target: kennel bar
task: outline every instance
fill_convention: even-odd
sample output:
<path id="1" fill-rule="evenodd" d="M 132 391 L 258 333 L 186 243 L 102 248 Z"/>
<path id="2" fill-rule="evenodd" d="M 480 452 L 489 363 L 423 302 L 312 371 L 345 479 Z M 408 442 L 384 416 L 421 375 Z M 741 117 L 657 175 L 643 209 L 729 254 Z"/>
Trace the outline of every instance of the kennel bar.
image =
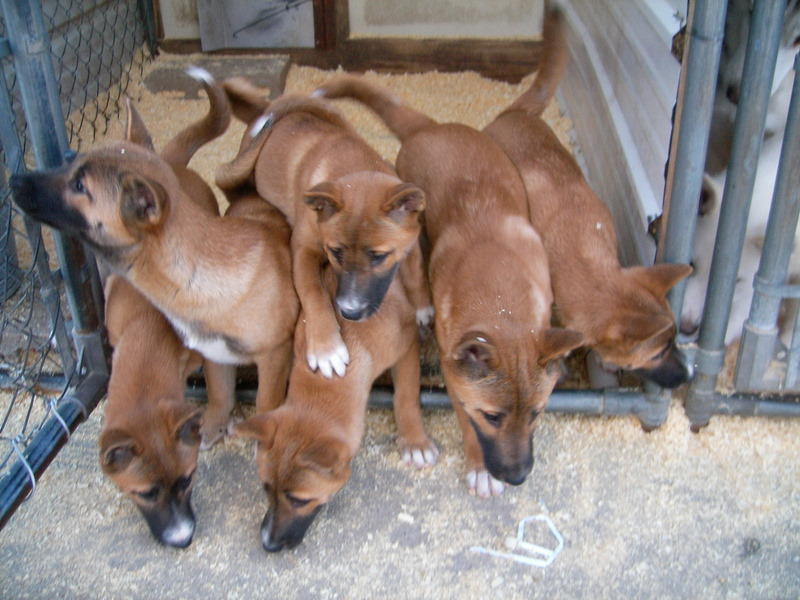
<path id="1" fill-rule="evenodd" d="M 770 384 L 764 376 L 768 371 L 778 339 L 778 322 L 781 300 L 786 297 L 799 297 L 800 287 L 784 284 L 795 237 L 800 209 L 800 156 L 797 151 L 800 146 L 800 87 L 798 83 L 797 70 L 800 65 L 800 54 L 795 60 L 792 94 L 771 207 L 767 225 L 764 247 L 754 283 L 754 294 L 749 317 L 745 323 L 733 383 L 739 389 L 760 389 Z M 785 387 L 790 388 L 796 385 L 800 341 L 795 333 L 786 361 Z"/>
<path id="2" fill-rule="evenodd" d="M 724 341 L 745 235 L 745 231 L 765 122 L 784 14 L 785 5 L 767 0 L 756 0 L 747 45 L 741 90 L 735 122 L 728 173 L 723 192 L 719 223 L 695 361 L 696 373 L 686 395 L 685 410 L 694 430 L 707 425 L 712 414 L 769 414 L 773 416 L 800 416 L 800 404 L 782 401 L 778 394 L 771 396 L 743 394 L 741 389 L 731 393 L 717 391 L 718 378 L 723 366 L 726 351 Z"/>
<path id="3" fill-rule="evenodd" d="M 690 263 L 703 175 L 703 166 L 708 147 L 708 135 L 712 118 L 714 94 L 724 32 L 726 9 L 725 3 L 712 1 L 695 1 L 688 17 L 687 30 L 689 34 L 688 51 L 685 56 L 679 87 L 679 96 L 674 123 L 671 154 L 674 159 L 669 161 L 667 180 L 665 211 L 667 218 L 659 251 L 661 263 Z M 682 279 L 668 292 L 667 297 L 676 319 L 680 319 L 686 282 Z"/>

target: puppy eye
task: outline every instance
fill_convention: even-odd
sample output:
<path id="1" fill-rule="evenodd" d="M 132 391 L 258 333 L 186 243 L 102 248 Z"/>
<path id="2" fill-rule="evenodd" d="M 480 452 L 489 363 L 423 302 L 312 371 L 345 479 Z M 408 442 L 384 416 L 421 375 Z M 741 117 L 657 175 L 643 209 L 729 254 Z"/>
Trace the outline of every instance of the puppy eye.
<path id="1" fill-rule="evenodd" d="M 312 501 L 309 499 L 302 499 L 290 494 L 286 494 L 286 497 L 290 504 L 294 508 L 301 508 L 309 504 Z"/>
<path id="2" fill-rule="evenodd" d="M 493 413 L 484 411 L 480 411 L 484 419 L 493 427 L 498 428 L 501 426 L 504 415 L 501 413 Z"/>
<path id="3" fill-rule="evenodd" d="M 85 189 L 82 179 L 82 177 L 77 177 L 71 181 L 71 185 L 72 191 L 79 194 L 84 194 L 86 190 Z"/>
<path id="4" fill-rule="evenodd" d="M 529 423 L 529 425 L 533 424 L 533 423 L 541 413 L 541 411 L 536 410 L 532 410 L 530 414 Z"/>
<path id="5" fill-rule="evenodd" d="M 383 263 L 389 254 L 388 252 L 379 252 L 369 251 L 368 254 L 370 260 L 371 266 L 378 266 Z"/>
<path id="6" fill-rule="evenodd" d="M 145 492 L 138 492 L 137 495 L 143 500 L 149 502 L 153 502 L 157 500 L 161 490 L 161 486 L 154 486 Z"/>
<path id="7" fill-rule="evenodd" d="M 329 248 L 329 251 L 339 265 L 341 265 L 343 261 L 343 254 L 344 250 L 341 248 Z"/>

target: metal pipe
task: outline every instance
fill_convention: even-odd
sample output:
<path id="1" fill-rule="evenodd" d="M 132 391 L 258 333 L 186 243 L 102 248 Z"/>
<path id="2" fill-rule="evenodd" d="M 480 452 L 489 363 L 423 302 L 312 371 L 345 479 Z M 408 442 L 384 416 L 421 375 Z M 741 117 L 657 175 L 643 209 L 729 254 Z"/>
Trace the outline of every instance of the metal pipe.
<path id="1" fill-rule="evenodd" d="M 695 427 L 707 425 L 713 410 L 713 395 L 718 375 L 723 365 L 725 352 L 724 342 L 740 260 L 758 156 L 761 145 L 780 38 L 784 9 L 780 3 L 769 0 L 756 0 L 748 39 L 740 97 L 735 123 L 730 159 L 722 198 L 719 222 L 696 357 L 696 372 L 687 394 L 686 411 Z"/>
<path id="2" fill-rule="evenodd" d="M 797 70 L 800 65 L 800 55 L 795 59 L 795 71 L 793 88 L 773 195 L 759 267 L 755 277 L 753 299 L 749 317 L 745 324 L 733 384 L 740 389 L 761 389 L 764 385 L 763 377 L 773 356 L 778 335 L 777 326 L 780 308 L 789 262 L 794 245 L 800 207 L 800 107 L 800 87 L 798 83 Z M 794 378 L 790 369 L 786 376 Z"/>
<path id="3" fill-rule="evenodd" d="M 726 2 L 699 0 L 690 3 L 687 29 L 689 38 L 680 81 L 673 133 L 677 139 L 673 140 L 672 155 L 669 163 L 666 190 L 668 211 L 660 255 L 661 262 L 689 264 L 690 260 L 703 176 L 703 170 L 713 109 L 714 94 L 724 31 Z M 667 296 L 676 319 L 680 318 L 686 281 L 674 285 Z"/>

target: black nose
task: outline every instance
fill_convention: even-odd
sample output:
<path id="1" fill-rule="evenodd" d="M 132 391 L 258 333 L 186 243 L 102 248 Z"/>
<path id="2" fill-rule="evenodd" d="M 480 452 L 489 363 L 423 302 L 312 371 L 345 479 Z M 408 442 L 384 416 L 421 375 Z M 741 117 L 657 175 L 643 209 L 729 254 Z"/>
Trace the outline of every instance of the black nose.
<path id="1" fill-rule="evenodd" d="M 522 484 L 526 480 L 528 472 L 511 472 L 513 473 L 508 473 L 504 479 L 505 482 L 511 485 L 517 486 Z"/>

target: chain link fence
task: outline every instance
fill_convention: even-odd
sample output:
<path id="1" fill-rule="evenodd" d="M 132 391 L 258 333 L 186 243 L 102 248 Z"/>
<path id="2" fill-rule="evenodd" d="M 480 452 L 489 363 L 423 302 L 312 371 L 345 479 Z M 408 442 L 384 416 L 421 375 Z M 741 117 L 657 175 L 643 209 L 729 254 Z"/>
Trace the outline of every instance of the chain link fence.
<path id="1" fill-rule="evenodd" d="M 150 0 L 1 0 L 0 20 L 0 109 L 0 363 L 0 527 L 6 522 L 20 502 L 35 488 L 35 480 L 69 437 L 69 432 L 90 413 L 104 393 L 107 380 L 107 355 L 102 338 L 102 300 L 93 260 L 81 245 L 26 219 L 10 201 L 8 182 L 10 175 L 32 169 L 58 166 L 66 148 L 78 152 L 87 148 L 106 132 L 109 122 L 118 117 L 120 99 L 137 91 L 131 83 L 140 80 L 145 66 L 154 54 L 154 28 Z M 49 109 L 54 125 L 30 107 L 47 96 L 50 91 Z M 55 82 L 52 91 L 24 79 L 32 72 L 43 73 L 43 80 Z"/>

